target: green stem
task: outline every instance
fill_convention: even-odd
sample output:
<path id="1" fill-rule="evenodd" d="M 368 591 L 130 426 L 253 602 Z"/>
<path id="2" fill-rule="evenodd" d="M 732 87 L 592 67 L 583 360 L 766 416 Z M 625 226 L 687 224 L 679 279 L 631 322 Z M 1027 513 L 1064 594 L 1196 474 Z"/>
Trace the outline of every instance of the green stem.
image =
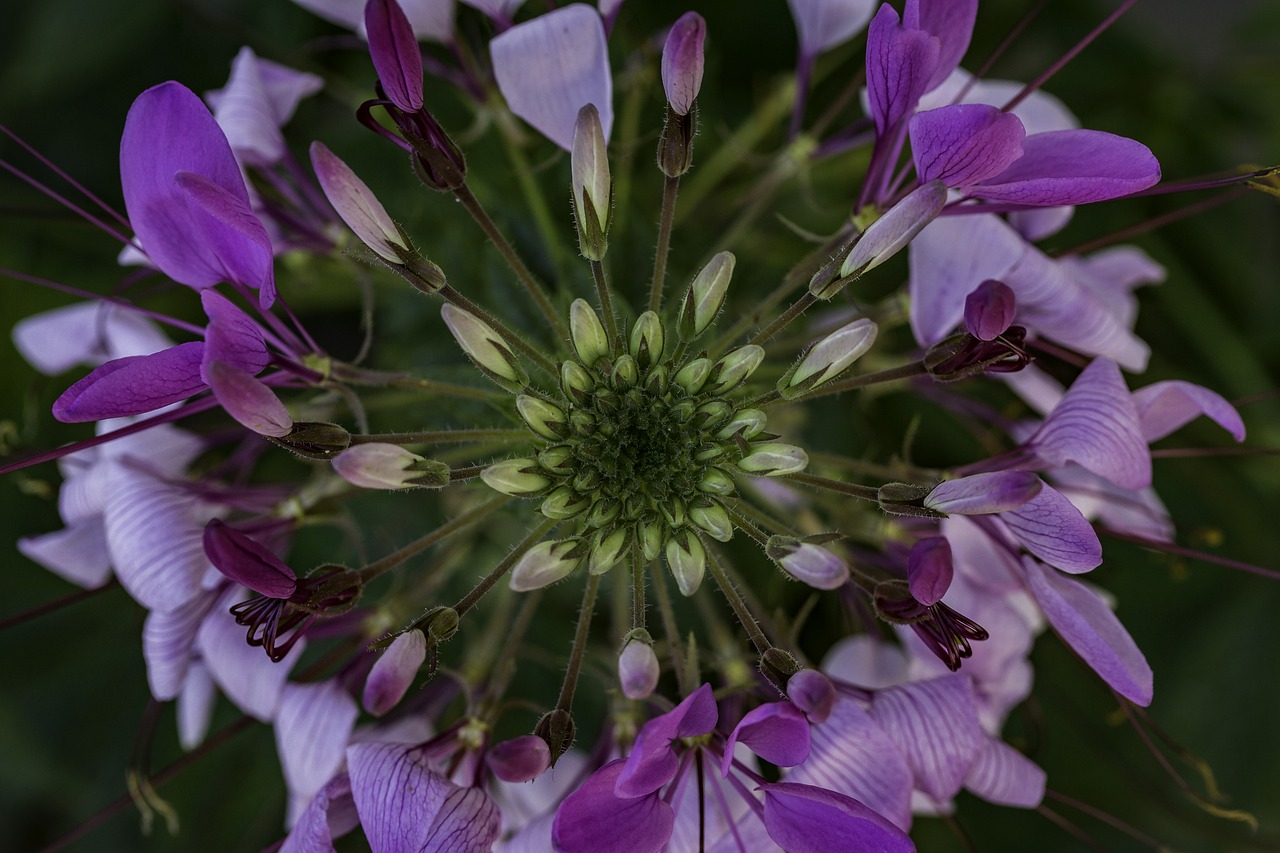
<path id="1" fill-rule="evenodd" d="M 460 618 L 476 605 L 502 577 L 506 575 L 523 556 L 559 522 L 555 519 L 547 519 L 530 533 L 508 553 L 506 557 L 468 593 L 453 607 L 459 618 Z"/>
<path id="2" fill-rule="evenodd" d="M 777 402 L 785 402 L 789 403 L 814 399 L 876 384 L 900 380 L 926 374 L 928 372 L 923 362 L 915 362 L 886 370 L 822 385 L 805 394 L 783 401 L 779 400 L 766 402 L 760 405 L 770 405 Z"/>
<path id="3" fill-rule="evenodd" d="M 603 263 L 597 260 L 591 260 L 590 265 L 602 312 L 610 349 L 610 355 L 614 354 L 621 341 L 618 335 L 618 329 Z"/>
<path id="4" fill-rule="evenodd" d="M 686 662 L 672 603 L 659 562 L 653 561 L 649 564 L 654 580 L 654 590 L 668 643 L 680 695 L 687 697 L 694 687 L 685 668 Z"/>
<path id="5" fill-rule="evenodd" d="M 879 492 L 878 488 L 857 484 L 845 483 L 837 480 L 801 472 L 784 475 L 785 479 L 813 487 L 873 502 L 879 502 Z"/>
<path id="6" fill-rule="evenodd" d="M 708 551 L 706 555 L 707 566 L 721 591 L 759 653 L 763 654 L 773 646 L 765 636 L 736 589 L 725 573 L 714 553 Z"/>
<path id="7" fill-rule="evenodd" d="M 527 429 L 461 429 L 452 430 L 375 434 L 363 435 L 353 434 L 350 438 L 351 444 L 386 443 L 401 445 L 412 444 L 443 444 L 498 440 L 518 440 L 531 438 Z"/>
<path id="8" fill-rule="evenodd" d="M 334 365 L 332 377 L 349 384 L 395 388 L 408 388 L 448 396 L 486 401 L 497 399 L 506 399 L 510 396 L 505 392 L 484 388 L 479 388 L 399 374 L 392 374 L 360 370 Z"/>
<path id="9" fill-rule="evenodd" d="M 366 583 L 414 556 L 426 550 L 449 536 L 482 519 L 513 499 L 507 496 L 499 496 L 461 515 L 415 541 L 359 570 L 360 582 Z"/>
<path id="10" fill-rule="evenodd" d="M 665 178 L 655 257 L 653 277 L 651 283 L 648 309 L 657 312 L 661 305 L 662 295 L 666 271 L 666 265 L 673 228 L 676 200 L 680 182 L 679 176 Z"/>
<path id="11" fill-rule="evenodd" d="M 639 552 L 639 544 L 633 542 L 630 564 L 632 579 L 632 629 L 646 629 L 647 604 L 646 599 L 646 580 L 643 561 Z"/>
<path id="12" fill-rule="evenodd" d="M 571 712 L 573 699 L 587 645 L 587 638 L 594 609 L 596 596 L 601 576 L 588 574 L 570 659 L 556 708 L 567 713 Z"/>
<path id="13" fill-rule="evenodd" d="M 759 332 L 750 340 L 751 344 L 761 344 L 767 341 L 797 318 L 818 300 L 811 292 L 807 291 L 782 314 L 771 323 Z"/>

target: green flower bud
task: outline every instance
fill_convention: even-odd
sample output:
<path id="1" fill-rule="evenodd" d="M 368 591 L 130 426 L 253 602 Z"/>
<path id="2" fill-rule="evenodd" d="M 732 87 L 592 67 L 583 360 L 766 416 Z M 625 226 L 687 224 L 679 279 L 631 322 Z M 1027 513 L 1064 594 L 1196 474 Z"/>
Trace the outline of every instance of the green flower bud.
<path id="1" fill-rule="evenodd" d="M 606 536 L 603 532 L 596 535 L 588 561 L 588 571 L 594 575 L 603 574 L 619 562 L 624 555 L 630 543 L 631 534 L 630 528 L 624 527 L 616 530 Z"/>
<path id="2" fill-rule="evenodd" d="M 517 396 L 516 403 L 518 412 L 529 428 L 537 434 L 547 439 L 560 439 L 568 433 L 568 416 L 557 406 L 539 397 L 524 394 Z"/>
<path id="3" fill-rule="evenodd" d="M 569 487 L 563 485 L 554 489 L 542 502 L 540 510 L 545 517 L 555 519 L 567 519 L 579 515 L 590 507 L 590 501 Z"/>
<path id="4" fill-rule="evenodd" d="M 682 303 L 678 317 L 677 328 L 682 339 L 688 341 L 697 338 L 711 325 L 723 305 L 737 258 L 731 253 L 726 251 L 716 254 L 694 279 Z"/>
<path id="5" fill-rule="evenodd" d="M 639 379 L 640 370 L 637 361 L 629 354 L 623 354 L 613 363 L 612 384 L 615 389 L 623 391 L 635 386 Z"/>
<path id="6" fill-rule="evenodd" d="M 566 361 L 561 364 L 560 378 L 561 382 L 561 388 L 566 397 L 579 405 L 583 405 L 590 400 L 591 394 L 595 387 L 595 382 L 591 374 L 576 361 Z"/>
<path id="7" fill-rule="evenodd" d="M 580 108 L 576 121 L 571 153 L 571 169 L 573 193 L 581 254 L 587 259 L 599 261 L 603 258 L 607 249 L 607 234 L 611 217 L 612 184 L 607 156 L 607 145 L 597 109 L 592 103 Z"/>
<path id="8" fill-rule="evenodd" d="M 679 591 L 686 596 L 691 596 L 696 592 L 704 576 L 706 559 L 705 551 L 698 536 L 685 528 L 676 532 L 666 543 L 665 554 L 668 566 L 677 584 Z"/>
<path id="9" fill-rule="evenodd" d="M 562 474 L 569 468 L 568 464 L 574 455 L 572 447 L 568 445 L 554 445 L 538 453 L 537 460 L 542 467 L 553 473 Z"/>
<path id="10" fill-rule="evenodd" d="M 695 394 L 702 388 L 710 374 L 714 363 L 709 358 L 701 357 L 691 361 L 678 371 L 672 380 L 687 393 Z"/>
<path id="11" fill-rule="evenodd" d="M 622 506 L 618 500 L 600 499 L 591 508 L 591 512 L 587 520 L 588 526 L 594 529 L 601 529 L 616 519 L 621 512 Z"/>
<path id="12" fill-rule="evenodd" d="M 525 592 L 543 588 L 564 578 L 582 562 L 583 544 L 578 538 L 555 541 L 545 541 L 537 544 L 522 556 L 512 570 L 509 582 L 510 588 L 518 592 Z"/>
<path id="13" fill-rule="evenodd" d="M 745 472 L 762 476 L 778 476 L 803 471 L 808 463 L 808 457 L 804 450 L 796 446 L 782 443 L 764 443 L 751 446 L 751 453 L 737 463 L 739 468 Z"/>
<path id="14" fill-rule="evenodd" d="M 570 306 L 570 334 L 580 362 L 587 367 L 593 366 L 597 360 L 609 353 L 609 343 L 602 322 L 592 307 L 584 299 L 575 299 Z"/>
<path id="15" fill-rule="evenodd" d="M 710 494 L 721 495 L 729 495 L 734 493 L 735 485 L 731 477 L 721 469 L 717 467 L 712 467 L 707 470 L 698 485 L 699 490 Z"/>
<path id="16" fill-rule="evenodd" d="M 490 487 L 501 493 L 517 497 L 532 497 L 548 487 L 551 481 L 539 472 L 537 461 L 527 458 L 515 458 L 502 461 L 489 466 L 479 476 Z"/>
<path id="17" fill-rule="evenodd" d="M 440 311 L 447 327 L 459 345 L 480 371 L 501 386 L 514 393 L 522 391 L 528 385 L 528 377 L 514 354 L 500 337 L 488 324 L 466 311 L 451 304 L 444 304 Z"/>
<path id="18" fill-rule="evenodd" d="M 333 459 L 333 466 L 338 475 L 361 488 L 393 490 L 420 487 L 440 488 L 448 484 L 450 471 L 448 466 L 438 461 L 428 460 L 397 445 L 375 442 L 354 445 Z"/>
<path id="19" fill-rule="evenodd" d="M 691 521 L 718 541 L 727 542 L 733 537 L 733 528 L 728 515 L 724 508 L 718 503 L 713 502 L 706 506 L 694 507 L 689 512 L 689 517 Z"/>
<path id="20" fill-rule="evenodd" d="M 877 332 L 877 324 L 866 318 L 860 318 L 824 338 L 812 347 L 799 362 L 779 380 L 776 387 L 783 399 L 792 399 L 836 377 L 845 370 L 874 344 Z"/>
<path id="21" fill-rule="evenodd" d="M 767 421 L 766 413 L 759 409 L 742 409 L 736 411 L 731 419 L 718 430 L 716 434 L 717 438 L 726 440 L 740 434 L 744 439 L 752 439 L 763 431 Z"/>
<path id="22" fill-rule="evenodd" d="M 637 318 L 631 333 L 629 351 L 636 361 L 641 370 L 646 370 L 652 364 L 661 360 L 664 346 L 665 333 L 661 320 L 654 311 L 645 311 Z"/>
<path id="23" fill-rule="evenodd" d="M 703 390 L 716 395 L 727 393 L 745 382 L 761 363 L 765 354 L 764 348 L 750 344 L 731 351 L 722 357 L 713 368 L 710 380 Z"/>
<path id="24" fill-rule="evenodd" d="M 267 436 L 268 441 L 285 448 L 305 458 L 327 461 L 332 459 L 347 449 L 350 444 L 350 433 L 340 425 L 324 422 L 294 422 L 288 434 L 279 437 Z"/>
<path id="25" fill-rule="evenodd" d="M 643 555 L 646 560 L 654 560 L 661 551 L 665 526 L 661 521 L 655 519 L 641 523 L 641 540 Z"/>

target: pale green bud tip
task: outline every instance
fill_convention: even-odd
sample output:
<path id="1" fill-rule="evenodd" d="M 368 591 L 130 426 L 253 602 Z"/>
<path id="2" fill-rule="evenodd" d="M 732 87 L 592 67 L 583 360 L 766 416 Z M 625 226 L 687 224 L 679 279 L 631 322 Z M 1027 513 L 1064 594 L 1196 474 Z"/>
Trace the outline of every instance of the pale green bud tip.
<path id="1" fill-rule="evenodd" d="M 340 217 L 366 246 L 388 262 L 399 265 L 404 263 L 403 255 L 413 253 L 400 230 L 368 186 L 363 183 L 348 166 L 319 141 L 312 143 L 310 151 L 313 168 L 324 193 Z"/>
<path id="2" fill-rule="evenodd" d="M 655 362 L 660 361 L 664 346 L 665 334 L 662 322 L 654 311 L 645 311 L 637 319 L 633 327 L 630 339 L 630 353 L 642 369 Z"/>
<path id="3" fill-rule="evenodd" d="M 895 205 L 879 219 L 870 225 L 855 245 L 841 267 L 840 274 L 843 278 L 857 277 L 885 262 L 903 248 L 927 225 L 939 215 L 947 200 L 947 187 L 938 179 L 918 187 Z M 838 287 L 829 293 L 813 294 L 821 298 L 830 298 Z"/>
<path id="4" fill-rule="evenodd" d="M 679 370 L 673 378 L 674 382 L 689 394 L 695 394 L 702 388 L 710 374 L 714 363 L 708 358 L 703 357 L 692 360 Z"/>
<path id="5" fill-rule="evenodd" d="M 618 665 L 619 682 L 625 697 L 634 700 L 642 700 L 651 695 L 657 684 L 660 673 L 660 664 L 650 643 L 636 639 L 627 644 L 619 656 Z"/>
<path id="6" fill-rule="evenodd" d="M 526 592 L 542 588 L 563 579 L 581 563 L 581 542 L 576 539 L 556 541 L 544 541 L 535 546 L 523 555 L 512 570 L 509 583 L 510 588 L 518 592 Z"/>
<path id="7" fill-rule="evenodd" d="M 766 443 L 753 446 L 750 454 L 738 462 L 738 467 L 745 472 L 762 476 L 780 476 L 803 471 L 808 465 L 808 456 L 804 450 L 793 445 L 781 443 Z"/>
<path id="8" fill-rule="evenodd" d="M 490 487 L 501 493 L 517 497 L 523 497 L 535 494 L 546 488 L 551 483 L 548 478 L 538 473 L 538 464 L 535 460 L 527 458 L 514 458 L 493 464 L 480 473 L 481 479 Z"/>
<path id="9" fill-rule="evenodd" d="M 630 541 L 629 529 L 621 528 L 606 536 L 602 534 L 598 535 L 590 553 L 588 569 L 591 574 L 602 574 L 610 569 L 620 561 Z"/>
<path id="10" fill-rule="evenodd" d="M 574 347 L 582 364 L 587 367 L 591 367 L 600 358 L 607 354 L 609 349 L 608 340 L 601 320 L 589 303 L 580 298 L 574 300 L 570 307 L 570 331 Z"/>
<path id="11" fill-rule="evenodd" d="M 542 437 L 550 439 L 559 439 L 568 433 L 568 416 L 557 406 L 538 397 L 523 394 L 517 396 L 516 403 L 518 412 L 529 428 Z"/>
<path id="12" fill-rule="evenodd" d="M 682 336 L 692 338 L 702 334 L 712 323 L 723 305 L 736 263 L 736 258 L 732 253 L 725 251 L 716 254 L 706 266 L 694 278 L 680 312 L 679 325 Z"/>
<path id="13" fill-rule="evenodd" d="M 446 302 L 441 309 L 442 318 L 454 338 L 467 355 L 487 375 L 512 391 L 519 391 L 527 385 L 528 377 L 502 339 L 488 324 L 468 312 Z"/>
<path id="14" fill-rule="evenodd" d="M 767 422 L 767 417 L 764 411 L 759 409 L 742 409 L 736 411 L 731 420 L 719 429 L 716 434 L 717 438 L 727 440 L 738 434 L 747 439 L 751 439 L 763 432 Z"/>
<path id="15" fill-rule="evenodd" d="M 778 390 L 783 393 L 791 389 L 807 390 L 835 378 L 871 348 L 875 341 L 878 329 L 874 322 L 866 318 L 860 318 L 829 335 L 813 346 L 796 367 L 778 383 Z"/>
<path id="16" fill-rule="evenodd" d="M 691 521 L 718 541 L 727 542 L 732 538 L 733 528 L 726 510 L 719 503 L 712 503 L 708 506 L 692 508 L 689 512 L 689 517 Z"/>
<path id="17" fill-rule="evenodd" d="M 701 542 L 696 535 L 687 530 L 681 530 L 672 538 L 667 541 L 665 552 L 667 563 L 681 593 L 686 596 L 692 596 L 700 586 L 705 572 L 706 555 Z"/>
<path id="18" fill-rule="evenodd" d="M 750 344 L 729 352 L 718 361 L 712 371 L 712 377 L 708 386 L 711 393 L 722 394 L 732 390 L 747 380 L 763 361 L 766 351 L 760 346 Z"/>
<path id="19" fill-rule="evenodd" d="M 426 459 L 397 445 L 372 442 L 352 446 L 333 460 L 332 464 L 337 473 L 351 483 L 363 488 L 388 490 L 410 488 L 418 486 L 442 487 L 449 482 L 449 467 L 443 463 Z"/>
<path id="20" fill-rule="evenodd" d="M 611 180 L 607 156 L 607 146 L 598 111 L 594 104 L 587 104 L 579 110 L 575 126 L 571 155 L 571 168 L 574 199 L 581 217 L 594 216 L 594 223 L 583 223 L 589 230 L 592 224 L 601 236 L 606 232 L 609 218 L 610 204 Z"/>

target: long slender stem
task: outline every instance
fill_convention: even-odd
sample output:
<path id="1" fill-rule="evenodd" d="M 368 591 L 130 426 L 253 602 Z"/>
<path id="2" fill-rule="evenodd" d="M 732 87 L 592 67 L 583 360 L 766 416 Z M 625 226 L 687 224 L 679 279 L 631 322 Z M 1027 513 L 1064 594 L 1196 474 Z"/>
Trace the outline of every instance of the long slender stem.
<path id="1" fill-rule="evenodd" d="M 384 443 L 403 445 L 408 444 L 441 444 L 501 440 L 518 440 L 531 438 L 529 431 L 524 429 L 460 429 L 451 430 L 359 435 L 350 435 L 351 444 Z"/>
<path id="2" fill-rule="evenodd" d="M 573 699 L 587 645 L 587 638 L 593 613 L 601 575 L 589 574 L 585 587 L 570 659 L 565 675 L 556 708 L 571 713 Z"/>
<path id="3" fill-rule="evenodd" d="M 547 519 L 530 533 L 508 553 L 506 557 L 468 593 L 453 607 L 460 618 L 476 605 L 499 580 L 506 575 L 524 554 L 528 551 L 560 521 L 554 519 Z"/>
<path id="4" fill-rule="evenodd" d="M 647 614 L 646 589 L 647 582 L 639 543 L 634 543 L 631 552 L 630 566 L 632 577 L 632 629 L 642 629 L 646 628 Z"/>
<path id="5" fill-rule="evenodd" d="M 13 615 L 0 620 L 0 631 L 10 628 L 94 596 L 100 593 L 118 586 L 118 581 L 113 578 L 103 585 L 88 589 L 84 589 L 28 610 Z"/>
<path id="6" fill-rule="evenodd" d="M 666 177 L 664 184 L 653 274 L 648 305 L 649 310 L 658 311 L 661 305 L 663 288 L 665 279 L 667 259 L 673 227 L 676 201 L 680 177 Z"/>
<path id="7" fill-rule="evenodd" d="M 561 235 L 557 230 L 544 193 L 534 177 L 534 170 L 530 165 L 518 138 L 519 134 L 512 116 L 503 109 L 497 122 L 509 157 L 527 204 L 530 216 L 543 241 L 557 279 L 563 276 L 562 267 L 564 248 Z"/>
<path id="8" fill-rule="evenodd" d="M 501 232 L 469 188 L 464 184 L 455 191 L 455 196 L 486 234 L 507 262 L 559 338 L 563 339 L 567 338 L 567 330 L 541 284 L 537 280 L 511 244 Z"/>
<path id="9" fill-rule="evenodd" d="M 590 265 L 600 304 L 611 354 L 615 351 L 615 347 L 619 344 L 618 328 L 610 294 L 606 273 L 602 262 L 597 260 L 591 260 Z"/>
<path id="10" fill-rule="evenodd" d="M 784 402 L 789 403 L 828 396 L 859 388 L 881 383 L 901 380 L 928 373 L 923 362 L 913 362 L 902 366 L 822 385 L 810 392 L 788 400 L 777 400 L 767 401 L 761 404 L 766 406 Z"/>
<path id="11" fill-rule="evenodd" d="M 749 341 L 753 344 L 759 344 L 764 343 L 788 325 L 802 314 L 818 300 L 811 292 L 807 291 L 783 313 L 766 327 L 759 332 Z"/>
<path id="12" fill-rule="evenodd" d="M 714 553 L 708 551 L 706 555 L 707 566 L 721 591 L 759 653 L 764 654 L 772 645 L 766 637 L 734 586 L 725 573 Z"/>
<path id="13" fill-rule="evenodd" d="M 835 492 L 873 502 L 878 502 L 879 492 L 878 488 L 855 484 L 847 483 L 816 475 L 801 472 L 785 475 L 785 479 L 800 483 L 817 488 Z"/>
<path id="14" fill-rule="evenodd" d="M 372 563 L 360 570 L 361 581 L 366 583 L 405 561 L 422 552 L 456 532 L 482 519 L 513 499 L 507 496 L 499 496 L 461 515 L 415 541 Z"/>
<path id="15" fill-rule="evenodd" d="M 693 688 L 685 668 L 686 661 L 672 602 L 659 563 L 653 560 L 649 565 L 653 578 L 653 586 L 667 641 L 679 690 L 681 695 L 688 695 Z"/>

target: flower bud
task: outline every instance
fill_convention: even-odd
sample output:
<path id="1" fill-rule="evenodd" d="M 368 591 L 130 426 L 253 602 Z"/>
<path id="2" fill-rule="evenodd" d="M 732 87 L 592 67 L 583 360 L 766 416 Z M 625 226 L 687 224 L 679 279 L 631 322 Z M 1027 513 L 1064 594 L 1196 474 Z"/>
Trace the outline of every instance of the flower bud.
<path id="1" fill-rule="evenodd" d="M 681 593 L 686 596 L 692 596 L 701 584 L 705 571 L 706 558 L 705 551 L 699 538 L 689 530 L 683 529 L 678 531 L 667 541 L 665 552 L 667 563 Z"/>
<path id="2" fill-rule="evenodd" d="M 948 540 L 940 535 L 920 540 L 912 548 L 908 557 L 907 568 L 908 583 L 912 597 L 925 606 L 933 605 L 942 599 L 950 585 L 954 574 L 951 549 Z"/>
<path id="3" fill-rule="evenodd" d="M 767 422 L 766 413 L 759 409 L 742 409 L 736 411 L 731 419 L 718 430 L 716 437 L 720 439 L 729 439 L 739 434 L 746 439 L 752 439 L 762 432 Z"/>
<path id="4" fill-rule="evenodd" d="M 692 360 L 678 371 L 673 378 L 673 382 L 689 394 L 695 394 L 702 388 L 710 374 L 714 363 L 708 358 L 703 357 Z"/>
<path id="5" fill-rule="evenodd" d="M 681 115 L 687 115 L 691 110 L 701 86 L 704 68 L 704 44 L 706 33 L 706 21 L 696 12 L 688 12 L 679 18 L 669 33 L 663 49 L 661 64 L 661 76 L 667 101 L 673 111 Z"/>
<path id="6" fill-rule="evenodd" d="M 340 425 L 324 422 L 294 422 L 289 434 L 279 437 L 267 436 L 268 440 L 297 454 L 306 458 L 324 461 L 328 461 L 347 449 L 350 444 L 350 434 Z"/>
<path id="7" fill-rule="evenodd" d="M 692 507 L 689 512 L 689 519 L 696 525 L 718 541 L 727 542 L 732 538 L 733 528 L 727 513 L 719 503 L 712 502 L 707 506 Z"/>
<path id="8" fill-rule="evenodd" d="M 647 560 L 656 559 L 662 549 L 664 527 L 663 522 L 656 520 L 651 520 L 641 524 L 641 540 L 643 556 Z"/>
<path id="9" fill-rule="evenodd" d="M 718 395 L 727 393 L 745 382 L 761 363 L 765 355 L 764 348 L 753 344 L 748 344 L 724 355 L 713 368 L 710 380 L 704 388 L 710 393 Z"/>
<path id="10" fill-rule="evenodd" d="M 241 369 L 214 359 L 209 364 L 207 370 L 209 385 L 222 408 L 241 425 L 261 435 L 279 438 L 289 434 L 294 424 L 283 404 L 269 387 L 255 377 Z"/>
<path id="11" fill-rule="evenodd" d="M 570 307 L 570 332 L 573 344 L 579 360 L 585 367 L 592 367 L 598 359 L 609 353 L 609 342 L 602 323 L 595 311 L 584 299 L 574 299 Z"/>
<path id="12" fill-rule="evenodd" d="M 243 533 L 214 518 L 205 527 L 202 542 L 204 553 L 209 560 L 224 576 L 264 596 L 277 599 L 289 599 L 298 587 L 296 575 L 288 565 L 272 552 Z"/>
<path id="13" fill-rule="evenodd" d="M 310 151 L 313 168 L 324 193 L 340 217 L 366 246 L 390 264 L 403 265 L 405 256 L 415 254 L 405 236 L 370 189 L 355 174 L 351 169 L 319 141 L 312 143 Z"/>
<path id="14" fill-rule="evenodd" d="M 652 311 L 645 311 L 635 321 L 631 333 L 629 350 L 641 370 L 647 369 L 650 364 L 660 361 L 663 352 L 665 335 L 663 325 L 657 314 Z"/>
<path id="15" fill-rule="evenodd" d="M 621 391 L 633 387 L 639 380 L 639 367 L 637 361 L 628 353 L 624 353 L 613 363 L 612 383 L 615 388 Z"/>
<path id="16" fill-rule="evenodd" d="M 777 390 L 784 399 L 791 399 L 835 378 L 872 347 L 876 338 L 877 325 L 867 318 L 860 318 L 822 339 L 807 352 L 798 364 L 785 374 L 777 383 Z"/>
<path id="17" fill-rule="evenodd" d="M 562 444 L 549 447 L 539 452 L 537 458 L 538 463 L 548 471 L 557 474 L 572 470 L 571 460 L 574 456 L 573 448 Z"/>
<path id="18" fill-rule="evenodd" d="M 616 530 L 606 536 L 603 532 L 597 535 L 592 547 L 588 561 L 588 572 L 594 575 L 603 574 L 619 562 L 630 543 L 631 536 L 629 527 L 624 527 Z M 617 502 L 611 502 L 615 507 Z"/>
<path id="19" fill-rule="evenodd" d="M 724 471 L 716 467 L 711 467 L 707 471 L 697 486 L 699 490 L 710 494 L 723 495 L 733 494 L 735 488 L 733 481 Z"/>
<path id="20" fill-rule="evenodd" d="M 423 67 L 421 55 L 412 26 L 396 0 L 370 0 L 365 7 L 364 17 L 371 58 L 385 94 L 398 107 L 407 112 L 415 112 L 423 108 Z"/>
<path id="21" fill-rule="evenodd" d="M 572 745 L 576 735 L 576 726 L 569 712 L 563 709 L 556 709 L 544 715 L 535 726 L 535 735 L 545 741 L 549 749 L 550 763 L 553 767 L 563 753 Z"/>
<path id="22" fill-rule="evenodd" d="M 771 559 L 775 560 L 788 575 L 814 588 L 826 590 L 837 589 L 849 580 L 849 569 L 845 561 L 833 552 L 820 546 L 791 537 L 774 535 L 770 537 L 766 545 L 766 552 Z"/>
<path id="23" fill-rule="evenodd" d="M 353 445 L 335 458 L 332 463 L 336 472 L 346 480 L 362 488 L 375 489 L 402 489 L 416 487 L 441 488 L 449 483 L 450 468 L 445 464 L 434 460 L 428 460 L 397 445 L 375 442 Z"/>
<path id="24" fill-rule="evenodd" d="M 779 476 L 803 471 L 808 463 L 808 457 L 804 450 L 792 445 L 781 443 L 764 443 L 752 445 L 752 452 L 737 463 L 739 468 L 745 472 L 761 476 Z"/>
<path id="25" fill-rule="evenodd" d="M 588 526 L 592 529 L 598 530 L 612 523 L 620 513 L 622 506 L 621 502 L 611 499 L 598 499 L 592 506 L 587 521 Z"/>
<path id="26" fill-rule="evenodd" d="M 677 324 L 681 338 L 686 341 L 696 339 L 711 325 L 723 305 L 736 263 L 736 258 L 731 252 L 723 251 L 716 254 L 693 280 L 681 306 Z"/>
<path id="27" fill-rule="evenodd" d="M 514 393 L 522 391 L 528 385 L 528 377 L 513 353 L 499 335 L 486 323 L 468 312 L 450 304 L 444 304 L 440 311 L 447 327 L 459 345 L 480 371 L 501 386 Z"/>
<path id="28" fill-rule="evenodd" d="M 661 171 L 669 178 L 678 178 L 689 170 L 692 164 L 692 143 L 697 127 L 697 104 L 693 101 L 688 114 L 680 114 L 668 103 L 666 110 L 666 117 L 660 134 L 657 155 L 657 163 Z"/>
<path id="29" fill-rule="evenodd" d="M 780 692 L 784 692 L 786 685 L 792 676 L 801 669 L 793 655 L 776 647 L 771 647 L 762 654 L 758 665 L 761 672 Z"/>
<path id="30" fill-rule="evenodd" d="M 546 741 L 536 735 L 524 735 L 494 745 L 486 754 L 486 762 L 497 778 L 505 782 L 520 783 L 532 781 L 542 774 L 550 765 L 550 751 Z"/>
<path id="31" fill-rule="evenodd" d="M 647 633 L 642 630 L 633 631 L 618 659 L 618 669 L 619 681 L 624 695 L 633 700 L 642 700 L 651 695 L 657 684 L 660 674 L 660 666 Z"/>
<path id="32" fill-rule="evenodd" d="M 374 663 L 365 681 L 362 699 L 365 710 L 376 716 L 382 716 L 400 702 L 426 658 L 426 640 L 423 631 L 415 629 L 399 635 Z"/>
<path id="33" fill-rule="evenodd" d="M 983 341 L 992 341 L 1007 330 L 1014 320 L 1016 309 L 1016 298 L 1013 290 L 1000 281 L 989 279 L 984 281 L 965 298 L 964 319 L 967 330 L 976 338 Z"/>
<path id="34" fill-rule="evenodd" d="M 446 606 L 437 606 L 429 611 L 416 624 L 425 627 L 428 640 L 430 645 L 437 645 L 450 639 L 457 633 L 460 617 L 454 608 Z"/>
<path id="35" fill-rule="evenodd" d="M 590 499 L 581 495 L 567 486 L 559 486 L 550 493 L 543 501 L 540 508 L 541 513 L 547 518 L 564 519 L 575 517 L 588 509 L 591 505 Z"/>
<path id="36" fill-rule="evenodd" d="M 577 538 L 557 541 L 548 540 L 537 544 L 522 556 L 512 570 L 509 582 L 510 588 L 518 592 L 525 592 L 543 588 L 565 578 L 581 563 L 582 543 Z"/>
<path id="37" fill-rule="evenodd" d="M 866 229 L 840 268 L 840 278 L 816 290 L 811 287 L 811 294 L 820 299 L 830 299 L 846 284 L 886 261 L 907 245 L 921 230 L 938 216 L 946 202 L 948 188 L 939 180 L 935 180 L 915 189 Z"/>
<path id="38" fill-rule="evenodd" d="M 924 506 L 923 501 L 931 493 L 931 487 L 905 483 L 892 482 L 882 485 L 877 491 L 877 501 L 884 512 L 895 515 L 932 518 L 944 518 L 947 514 Z"/>
<path id="39" fill-rule="evenodd" d="M 585 404 L 590 398 L 590 394 L 595 388 L 595 382 L 590 373 L 577 362 L 570 360 L 562 363 L 560 372 L 561 390 L 572 401 L 580 405 Z"/>
<path id="40" fill-rule="evenodd" d="M 515 399 L 518 413 L 531 430 L 542 437 L 555 440 L 564 437 L 568 432 L 568 417 L 561 408 L 539 397 L 521 394 Z"/>
<path id="41" fill-rule="evenodd" d="M 607 155 L 607 144 L 595 104 L 587 104 L 579 110 L 575 126 L 571 155 L 572 186 L 581 255 L 590 260 L 602 261 L 607 249 L 607 234 L 611 217 L 611 198 L 612 186 Z"/>
<path id="42" fill-rule="evenodd" d="M 497 491 L 515 497 L 530 497 L 540 492 L 549 486 L 551 481 L 539 472 L 538 464 L 535 460 L 527 458 L 515 458 L 502 461 L 489 466 L 479 475 L 484 483 Z"/>
<path id="43" fill-rule="evenodd" d="M 804 713 L 810 722 L 816 724 L 822 723 L 831 715 L 836 699 L 836 693 L 834 685 L 829 678 L 818 670 L 810 669 L 801 669 L 789 678 L 786 685 L 786 693 L 791 702 Z"/>

